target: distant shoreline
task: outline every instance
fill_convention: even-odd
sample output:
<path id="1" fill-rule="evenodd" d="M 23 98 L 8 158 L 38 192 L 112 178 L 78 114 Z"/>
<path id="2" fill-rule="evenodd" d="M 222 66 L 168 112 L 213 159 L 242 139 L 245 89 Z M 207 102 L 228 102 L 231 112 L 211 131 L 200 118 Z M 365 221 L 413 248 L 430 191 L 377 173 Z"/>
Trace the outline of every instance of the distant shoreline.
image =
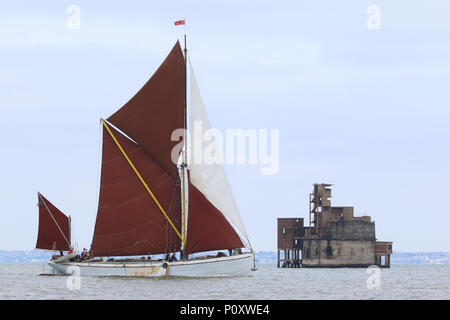
<path id="1" fill-rule="evenodd" d="M 403 252 L 399 251 L 395 252 L 391 255 L 391 264 L 450 264 L 450 252 L 436 251 L 438 252 Z M 277 262 L 277 252 L 267 252 L 261 251 L 256 253 L 256 259 L 258 263 L 263 264 L 272 264 Z"/>
<path id="2" fill-rule="evenodd" d="M 402 252 L 394 252 L 391 256 L 391 264 L 450 264 L 450 252 L 445 252 L 441 251 L 437 252 Z M 47 251 L 33 250 L 0 250 L 0 263 L 11 263 L 44 262 L 49 259 L 51 253 Z M 256 262 L 259 264 L 277 264 L 277 255 L 276 251 L 258 251 L 256 254 Z"/>

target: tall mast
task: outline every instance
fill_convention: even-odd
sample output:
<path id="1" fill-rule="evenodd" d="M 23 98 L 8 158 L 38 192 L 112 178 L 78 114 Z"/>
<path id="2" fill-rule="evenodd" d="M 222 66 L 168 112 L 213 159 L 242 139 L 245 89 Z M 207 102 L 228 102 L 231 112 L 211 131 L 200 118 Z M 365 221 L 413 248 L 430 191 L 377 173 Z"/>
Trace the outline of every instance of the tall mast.
<path id="1" fill-rule="evenodd" d="M 181 167 L 182 171 L 182 202 L 183 200 L 182 207 L 182 231 L 183 235 L 184 243 L 186 243 L 187 222 L 186 218 L 187 218 L 186 210 L 187 206 L 186 200 L 187 196 L 186 183 L 188 179 L 186 169 L 187 171 L 187 163 L 186 159 L 187 143 L 186 138 L 187 140 L 187 56 L 186 33 L 184 36 L 184 46 L 185 68 L 185 76 L 184 109 L 184 120 L 185 136 L 183 139 L 184 146 L 182 156 L 182 163 Z M 184 246 L 181 253 L 181 258 L 187 258 L 184 253 Z"/>
<path id="2" fill-rule="evenodd" d="M 70 248 L 75 249 L 73 248 L 72 247 L 72 232 L 71 221 L 71 217 L 69 214 L 68 220 L 69 224 L 68 222 L 69 226 L 69 240 L 70 244 L 69 245 L 69 250 Z"/>
<path id="3" fill-rule="evenodd" d="M 186 37 L 186 33 L 184 36 L 184 47 L 185 65 L 185 87 L 184 104 L 185 108 L 184 109 L 184 122 L 185 128 L 187 131 L 187 46 L 186 41 L 187 43 Z M 184 144 L 186 147 L 186 140 L 184 140 Z M 183 161 L 185 160 L 184 158 Z"/>

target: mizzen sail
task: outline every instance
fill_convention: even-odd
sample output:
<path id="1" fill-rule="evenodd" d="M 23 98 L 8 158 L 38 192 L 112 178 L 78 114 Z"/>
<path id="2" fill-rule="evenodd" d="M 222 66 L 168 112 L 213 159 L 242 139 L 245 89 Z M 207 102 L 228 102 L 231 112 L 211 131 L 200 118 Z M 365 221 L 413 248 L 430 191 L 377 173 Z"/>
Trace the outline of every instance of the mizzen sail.
<path id="1" fill-rule="evenodd" d="M 39 222 L 38 236 L 36 246 L 37 249 L 54 250 L 61 250 L 68 251 L 71 245 L 70 226 L 70 218 L 68 217 L 57 208 L 42 195 L 38 192 Z"/>
<path id="2" fill-rule="evenodd" d="M 166 214 L 177 230 L 180 230 L 181 221 L 180 194 L 180 189 L 176 179 L 165 171 L 142 147 L 108 125 L 110 132 L 103 125 L 103 147 L 99 204 L 97 217 L 91 249 L 94 256 L 123 256 L 155 254 L 180 251 L 181 242 L 173 227 L 156 203 L 148 193 L 145 186 L 136 174 L 114 140 L 112 134 L 140 174 L 145 183 L 149 187 Z"/>

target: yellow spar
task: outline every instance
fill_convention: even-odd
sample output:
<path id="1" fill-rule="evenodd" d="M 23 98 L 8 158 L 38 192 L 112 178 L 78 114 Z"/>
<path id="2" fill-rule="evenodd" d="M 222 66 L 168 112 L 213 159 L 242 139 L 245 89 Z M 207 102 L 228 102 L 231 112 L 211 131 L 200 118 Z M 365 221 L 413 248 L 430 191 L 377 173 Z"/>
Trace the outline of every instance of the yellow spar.
<path id="1" fill-rule="evenodd" d="M 139 179 L 146 189 L 151 197 L 154 201 L 165 217 L 185 246 L 186 246 L 186 244 L 185 240 L 181 235 L 180 233 L 166 213 L 144 180 L 127 155 L 115 137 L 106 123 L 103 119 L 101 119 L 102 123 L 124 156 Z"/>

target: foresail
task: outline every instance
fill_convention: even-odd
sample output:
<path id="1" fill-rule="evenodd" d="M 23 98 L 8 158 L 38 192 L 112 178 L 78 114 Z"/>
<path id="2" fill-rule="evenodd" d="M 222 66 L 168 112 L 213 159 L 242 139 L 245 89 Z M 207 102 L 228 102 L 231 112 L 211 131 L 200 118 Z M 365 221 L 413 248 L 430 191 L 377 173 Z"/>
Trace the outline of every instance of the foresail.
<path id="1" fill-rule="evenodd" d="M 140 146 L 126 137 L 109 125 L 103 125 L 103 147 L 99 204 L 97 217 L 91 249 L 94 256 L 122 256 L 156 254 L 180 251 L 181 241 L 168 219 L 172 222 L 174 227 L 179 231 L 181 226 L 180 189 L 176 178 L 169 174 Z M 157 199 L 158 205 L 147 191 L 146 185 Z M 131 166 L 131 162 L 145 183 L 145 186 Z M 130 163 L 121 151 L 126 153 Z M 122 151 L 117 144 L 121 145 Z"/>
<path id="2" fill-rule="evenodd" d="M 244 246 L 240 238 L 221 212 L 216 208 L 205 198 L 204 194 L 197 189 L 191 182 L 189 185 L 189 211 L 187 237 L 187 244 L 185 248 L 186 253 L 192 253 L 228 249 L 241 248 Z"/>
<path id="3" fill-rule="evenodd" d="M 39 225 L 38 236 L 36 244 L 36 249 L 55 250 L 61 250 L 68 251 L 71 245 L 70 228 L 70 219 L 43 196 L 42 194 L 38 193 L 39 221 Z"/>
<path id="4" fill-rule="evenodd" d="M 160 166 L 170 174 L 178 174 L 177 163 L 172 162 L 171 152 L 179 141 L 171 141 L 171 136 L 174 130 L 184 128 L 185 88 L 185 66 L 184 57 L 179 42 L 177 42 L 170 53 L 158 69 L 143 87 L 121 108 L 107 119 L 111 123 L 144 148 Z"/>
<path id="5" fill-rule="evenodd" d="M 191 133 L 190 154 L 191 161 L 190 164 L 190 183 L 198 189 L 212 205 L 220 211 L 233 226 L 237 228 L 243 237 L 248 240 L 247 235 L 234 198 L 222 164 L 207 164 L 203 161 L 197 162 L 193 153 L 195 149 L 195 143 L 203 142 L 202 138 L 193 137 L 195 127 L 202 126 L 202 133 L 211 128 L 207 116 L 201 97 L 193 69 L 190 63 L 190 84 L 191 88 L 190 95 L 190 129 Z M 211 142 L 207 142 L 208 147 L 215 141 Z M 188 199 L 191 201 L 191 194 Z"/>

